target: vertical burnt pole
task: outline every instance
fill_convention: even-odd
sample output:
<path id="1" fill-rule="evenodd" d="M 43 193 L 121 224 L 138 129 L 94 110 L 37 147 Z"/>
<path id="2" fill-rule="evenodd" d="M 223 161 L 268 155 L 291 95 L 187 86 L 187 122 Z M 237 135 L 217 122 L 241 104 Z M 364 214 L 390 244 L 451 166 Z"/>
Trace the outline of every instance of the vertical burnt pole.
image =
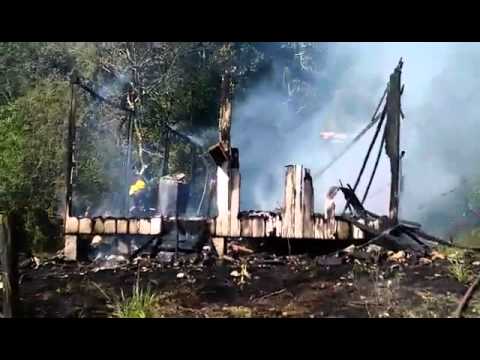
<path id="1" fill-rule="evenodd" d="M 220 105 L 219 122 L 219 142 L 223 147 L 228 156 L 230 155 L 231 149 L 231 141 L 230 137 L 231 125 L 232 101 L 232 80 L 230 72 L 225 72 L 222 78 L 221 91 Z"/>
<path id="2" fill-rule="evenodd" d="M 401 58 L 395 70 L 390 76 L 389 89 L 387 99 L 387 120 L 385 130 L 385 142 L 386 152 L 390 159 L 391 171 L 391 189 L 390 194 L 389 217 L 392 224 L 398 223 L 400 172 L 400 128 L 401 106 L 401 74 L 403 63 Z"/>
<path id="3" fill-rule="evenodd" d="M 64 229 L 66 229 L 68 220 L 71 216 L 72 206 L 73 180 L 73 171 L 75 164 L 74 156 L 75 152 L 75 140 L 76 124 L 75 119 L 76 115 L 77 101 L 76 90 L 75 85 L 79 83 L 78 73 L 74 72 L 71 78 L 71 98 L 70 111 L 67 126 L 67 135 L 65 141 L 66 156 L 65 163 L 65 204 Z M 78 237 L 75 235 L 65 235 L 64 254 L 67 259 L 72 260 L 76 260 L 78 256 Z"/>
<path id="4" fill-rule="evenodd" d="M 233 87 L 232 78 L 230 72 L 226 71 L 222 78 L 220 99 L 219 120 L 218 128 L 219 130 L 219 143 L 211 147 L 209 151 L 217 166 L 216 189 L 216 194 L 218 215 L 215 221 L 215 235 L 220 238 L 211 238 L 214 243 L 218 254 L 222 257 L 225 247 L 225 238 L 231 235 L 231 221 L 232 179 L 232 154 L 230 134 L 231 126 Z M 238 224 L 234 221 L 234 232 L 237 233 L 236 229 Z"/>
<path id="5" fill-rule="evenodd" d="M 78 76 L 74 74 L 71 79 L 71 98 L 70 111 L 68 119 L 67 130 L 67 136 L 65 142 L 66 154 L 66 158 L 65 165 L 66 163 L 65 176 L 66 176 L 65 183 L 66 194 L 65 199 L 65 220 L 71 216 L 72 197 L 73 179 L 74 157 L 75 149 L 75 134 L 76 128 L 75 119 L 77 103 L 75 87 L 75 84 L 78 83 Z"/>
<path id="6" fill-rule="evenodd" d="M 3 316 L 7 318 L 19 317 L 18 277 L 18 269 L 17 246 L 12 235 L 13 229 L 12 222 L 12 218 L 6 215 L 0 214 L 0 264 L 2 265 L 1 272 L 3 284 Z"/>

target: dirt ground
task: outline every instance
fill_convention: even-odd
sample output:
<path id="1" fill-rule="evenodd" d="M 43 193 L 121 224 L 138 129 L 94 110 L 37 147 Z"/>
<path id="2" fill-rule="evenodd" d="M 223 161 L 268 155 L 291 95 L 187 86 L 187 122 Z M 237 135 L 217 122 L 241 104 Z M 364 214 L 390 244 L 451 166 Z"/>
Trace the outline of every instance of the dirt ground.
<path id="1" fill-rule="evenodd" d="M 439 249 L 423 257 L 416 254 L 379 251 L 358 251 L 337 256 L 312 255 L 304 254 L 288 256 L 262 252 L 227 260 L 221 260 L 199 254 L 182 255 L 168 263 L 146 258 L 114 269 L 103 269 L 91 263 L 70 263 L 57 259 L 44 259 L 37 268 L 33 265 L 21 271 L 21 301 L 26 317 L 59 317 L 63 318 L 112 317 L 113 305 L 123 291 L 126 297 L 131 293 L 137 281 L 142 289 L 148 288 L 158 297 L 153 317 L 354 317 L 358 318 L 389 317 L 447 317 L 451 315 L 480 267 L 477 254 L 470 253 L 452 254 L 452 250 Z M 480 309 L 480 299 L 473 298 L 463 316 L 475 316 Z"/>

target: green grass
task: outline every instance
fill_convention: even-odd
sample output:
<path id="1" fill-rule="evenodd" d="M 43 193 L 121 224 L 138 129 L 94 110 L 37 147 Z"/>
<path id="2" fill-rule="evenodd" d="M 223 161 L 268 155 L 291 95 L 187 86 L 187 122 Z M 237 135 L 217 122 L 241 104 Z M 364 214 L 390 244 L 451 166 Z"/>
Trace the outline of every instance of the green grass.
<path id="1" fill-rule="evenodd" d="M 92 283 L 102 294 L 106 299 L 109 305 L 113 310 L 112 316 L 116 318 L 150 318 L 156 316 L 159 305 L 160 297 L 149 288 L 151 287 L 144 288 L 140 288 L 139 273 L 137 279 L 133 287 L 131 295 L 127 296 L 122 288 L 119 296 L 115 295 L 109 296 L 105 290 L 101 288 L 98 284 Z"/>
<path id="2" fill-rule="evenodd" d="M 470 268 L 467 264 L 463 256 L 461 257 L 448 257 L 450 264 L 448 268 L 449 273 L 454 279 L 463 284 L 467 284 L 471 280 L 472 272 Z"/>
<path id="3" fill-rule="evenodd" d="M 131 296 L 126 296 L 122 288 L 121 295 L 113 304 L 114 309 L 113 316 L 117 318 L 149 318 L 154 317 L 157 304 L 158 304 L 158 296 L 152 292 L 150 288 L 141 289 L 137 281 L 134 287 Z"/>

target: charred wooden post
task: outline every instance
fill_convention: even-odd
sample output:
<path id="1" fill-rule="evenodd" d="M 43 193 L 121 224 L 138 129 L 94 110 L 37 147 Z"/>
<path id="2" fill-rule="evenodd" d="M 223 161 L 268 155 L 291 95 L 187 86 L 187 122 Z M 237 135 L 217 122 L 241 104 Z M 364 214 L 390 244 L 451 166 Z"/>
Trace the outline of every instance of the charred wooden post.
<path id="1" fill-rule="evenodd" d="M 314 228 L 314 221 L 313 217 L 314 207 L 314 193 L 312 179 L 310 175 L 310 170 L 306 169 L 299 165 L 288 165 L 286 171 L 284 201 L 284 205 L 282 211 L 282 231 L 281 233 L 283 238 L 313 238 L 315 233 Z"/>
<path id="2" fill-rule="evenodd" d="M 303 238 L 314 238 L 314 222 L 313 218 L 314 208 L 314 192 L 312 179 L 309 169 L 305 169 L 303 176 L 303 202 L 302 206 L 303 218 Z"/>
<path id="3" fill-rule="evenodd" d="M 65 201 L 64 230 L 74 225 L 72 222 L 68 223 L 71 216 L 72 202 L 73 172 L 75 161 L 74 162 L 75 144 L 75 134 L 76 128 L 75 119 L 77 103 L 75 85 L 78 81 L 78 75 L 75 71 L 71 78 L 71 98 L 70 111 L 67 126 L 67 135 L 65 141 L 66 154 L 65 183 Z M 77 252 L 78 244 L 76 244 L 77 239 L 70 236 L 65 236 L 65 256 L 72 260 L 76 260 L 78 255 Z"/>
<path id="4" fill-rule="evenodd" d="M 219 258 L 223 258 L 225 251 L 226 246 L 224 237 L 213 237 L 212 239 L 212 243 Z"/>
<path id="5" fill-rule="evenodd" d="M 232 148 L 232 156 L 230 174 L 230 210 L 229 208 L 230 216 L 230 236 L 235 237 L 239 237 L 241 229 L 240 224 L 239 216 L 240 208 L 240 195 L 241 177 L 239 169 L 239 152 L 237 148 Z"/>
<path id="6" fill-rule="evenodd" d="M 394 224 L 398 223 L 399 195 L 400 171 L 400 128 L 401 106 L 401 72 L 403 63 L 401 59 L 398 65 L 394 72 L 390 77 L 389 90 L 387 98 L 387 120 L 385 130 L 385 140 L 386 152 L 390 159 L 391 171 L 391 187 L 390 196 L 389 217 L 393 225 Z"/>
<path id="7" fill-rule="evenodd" d="M 303 218 L 302 214 L 303 206 L 303 181 L 302 183 L 303 177 L 303 166 L 295 166 L 295 170 L 294 198 L 294 233 L 294 238 L 303 238 Z"/>
<path id="8" fill-rule="evenodd" d="M 5 215 L 0 215 L 0 263 L 2 266 L 1 272 L 3 284 L 3 316 L 6 318 L 11 318 L 19 316 L 18 276 L 18 261 L 16 244 L 13 238 L 13 232 L 12 219 Z"/>
<path id="9" fill-rule="evenodd" d="M 294 238 L 294 227 L 295 205 L 295 165 L 290 165 L 286 167 L 285 183 L 284 192 L 284 205 L 282 211 L 282 238 Z"/>
<path id="10" fill-rule="evenodd" d="M 65 237 L 64 253 L 64 257 L 68 260 L 76 261 L 78 259 L 79 247 L 79 239 L 78 235 L 72 235 L 67 234 Z"/>
<path id="11" fill-rule="evenodd" d="M 220 101 L 219 124 L 219 141 L 223 146 L 227 153 L 229 154 L 231 145 L 230 135 L 231 125 L 232 105 L 233 85 L 231 75 L 228 71 L 222 76 L 221 95 Z"/>
<path id="12" fill-rule="evenodd" d="M 231 192 L 235 187 L 234 196 L 234 212 L 237 211 L 237 196 L 239 198 L 239 191 L 238 150 L 233 151 L 234 156 L 232 161 L 232 153 L 230 137 L 232 106 L 232 83 L 230 74 L 226 73 L 222 78 L 222 82 L 219 117 L 219 143 L 210 148 L 209 152 L 217 165 L 217 176 L 216 180 L 217 196 L 217 206 L 218 214 L 215 225 L 216 231 L 216 235 L 226 237 L 231 235 L 231 220 L 236 215 L 231 211 L 232 201 L 232 196 Z M 238 222 L 234 220 L 234 233 L 238 233 Z M 236 169 L 233 173 L 232 177 L 232 168 Z"/>

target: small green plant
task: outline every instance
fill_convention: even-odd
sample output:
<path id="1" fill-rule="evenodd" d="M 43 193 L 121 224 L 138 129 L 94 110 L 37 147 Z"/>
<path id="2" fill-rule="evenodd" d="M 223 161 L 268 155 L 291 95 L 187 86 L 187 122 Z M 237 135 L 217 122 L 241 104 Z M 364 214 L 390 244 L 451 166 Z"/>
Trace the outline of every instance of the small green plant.
<path id="1" fill-rule="evenodd" d="M 470 280 L 472 275 L 472 272 L 468 265 L 465 263 L 465 259 L 462 257 L 449 257 L 450 266 L 448 268 L 450 275 L 459 282 L 463 284 L 467 284 Z"/>
<path id="2" fill-rule="evenodd" d="M 136 284 L 130 297 L 125 296 L 122 288 L 121 292 L 121 296 L 114 304 L 114 311 L 113 316 L 119 318 L 149 318 L 154 316 L 158 298 L 156 294 L 152 293 L 151 288 L 141 289 Z"/>
<path id="3" fill-rule="evenodd" d="M 121 288 L 120 296 L 116 295 L 110 296 L 98 285 L 94 282 L 93 284 L 102 294 L 106 298 L 110 308 L 113 308 L 113 317 L 118 318 L 150 318 L 154 316 L 160 299 L 158 295 L 152 292 L 151 287 L 144 288 L 140 288 L 139 273 L 137 273 L 137 278 L 132 290 L 132 294 L 128 297 Z"/>

